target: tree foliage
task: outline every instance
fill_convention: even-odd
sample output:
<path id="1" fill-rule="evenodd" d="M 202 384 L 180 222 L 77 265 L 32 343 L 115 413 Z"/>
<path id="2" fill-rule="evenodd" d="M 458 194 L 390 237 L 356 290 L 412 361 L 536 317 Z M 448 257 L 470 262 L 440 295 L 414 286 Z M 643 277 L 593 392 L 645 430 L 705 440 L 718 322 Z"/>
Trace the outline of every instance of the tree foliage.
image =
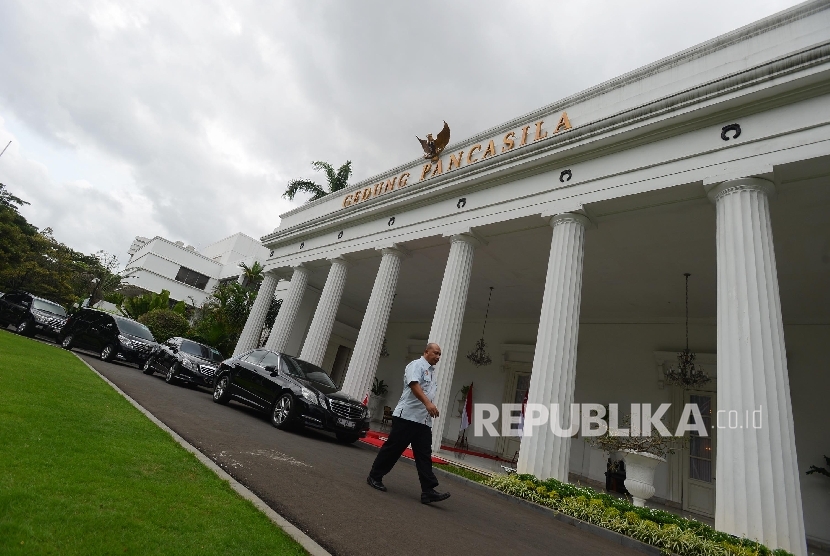
<path id="1" fill-rule="evenodd" d="M 15 289 L 25 289 L 31 293 L 54 301 L 67 307 L 90 296 L 96 301 L 120 286 L 120 278 L 116 272 L 118 262 L 116 258 L 101 251 L 90 256 L 76 251 L 56 239 L 51 228 L 39 229 L 31 224 L 17 210 L 28 203 L 9 192 L 4 184 L 0 184 L 0 289 L 7 291 Z"/>
<path id="2" fill-rule="evenodd" d="M 256 292 L 246 288 L 234 281 L 217 285 L 212 293 L 202 305 L 199 316 L 188 334 L 190 338 L 213 347 L 226 354 L 232 353 L 235 347 L 247 319 L 256 296 Z"/>
<path id="3" fill-rule="evenodd" d="M 317 171 L 323 170 L 326 175 L 327 181 L 327 188 L 319 185 L 313 181 L 304 179 L 297 179 L 289 181 L 288 186 L 283 197 L 293 200 L 296 194 L 300 192 L 310 193 L 312 195 L 308 202 L 319 199 L 329 194 L 346 188 L 352 172 L 350 160 L 345 163 L 336 171 L 328 162 L 316 161 L 312 163 L 313 169 Z"/>
<path id="4" fill-rule="evenodd" d="M 156 308 L 140 316 L 137 320 L 149 328 L 157 342 L 163 342 L 172 337 L 177 337 L 186 335 L 190 327 L 188 321 L 180 314 L 168 308 Z"/>
<path id="5" fill-rule="evenodd" d="M 243 262 L 238 265 L 242 272 L 243 279 L 242 284 L 245 287 L 249 289 L 258 290 L 259 286 L 264 279 L 263 266 L 256 260 L 253 265 L 249 266 Z"/>
<path id="6" fill-rule="evenodd" d="M 130 298 L 124 298 L 120 305 L 120 309 L 126 316 L 139 321 L 141 316 L 154 310 L 163 309 L 169 309 L 181 316 L 184 317 L 186 310 L 186 306 L 182 300 L 170 308 L 170 293 L 167 289 L 158 294 L 151 292 Z"/>

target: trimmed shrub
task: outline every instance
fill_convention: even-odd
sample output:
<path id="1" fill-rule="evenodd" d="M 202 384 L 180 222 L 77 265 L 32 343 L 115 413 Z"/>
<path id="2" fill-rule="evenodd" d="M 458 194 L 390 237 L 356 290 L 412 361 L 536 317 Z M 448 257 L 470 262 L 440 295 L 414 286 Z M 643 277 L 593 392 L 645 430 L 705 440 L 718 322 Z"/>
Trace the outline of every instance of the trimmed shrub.
<path id="1" fill-rule="evenodd" d="M 172 337 L 179 336 L 184 336 L 190 328 L 188 321 L 181 315 L 169 309 L 154 309 L 140 316 L 137 320 L 147 326 L 151 331 L 157 342 L 163 342 Z"/>

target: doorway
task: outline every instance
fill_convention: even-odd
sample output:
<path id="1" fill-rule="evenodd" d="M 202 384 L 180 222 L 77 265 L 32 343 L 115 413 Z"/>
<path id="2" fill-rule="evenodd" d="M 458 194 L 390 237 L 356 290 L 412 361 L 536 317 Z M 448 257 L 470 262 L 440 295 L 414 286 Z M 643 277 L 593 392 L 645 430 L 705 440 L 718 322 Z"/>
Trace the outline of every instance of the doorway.
<path id="1" fill-rule="evenodd" d="M 697 404 L 709 436 L 703 436 L 694 430 L 687 433 L 688 444 L 683 451 L 683 509 L 709 517 L 714 517 L 715 509 L 715 474 L 716 440 L 717 429 L 713 425 L 713 418 L 716 413 L 716 400 L 714 392 L 688 391 L 684 395 L 686 404 Z"/>
<path id="2" fill-rule="evenodd" d="M 529 391 L 532 363 L 523 363 L 511 362 L 511 368 L 506 379 L 505 394 L 502 403 L 517 404 L 522 405 Z M 506 436 L 503 431 L 499 439 L 500 444 L 497 451 L 502 458 L 508 460 L 513 460 L 518 453 L 521 443 L 521 436 Z M 519 424 L 511 424 L 514 430 L 513 434 L 517 434 Z"/>

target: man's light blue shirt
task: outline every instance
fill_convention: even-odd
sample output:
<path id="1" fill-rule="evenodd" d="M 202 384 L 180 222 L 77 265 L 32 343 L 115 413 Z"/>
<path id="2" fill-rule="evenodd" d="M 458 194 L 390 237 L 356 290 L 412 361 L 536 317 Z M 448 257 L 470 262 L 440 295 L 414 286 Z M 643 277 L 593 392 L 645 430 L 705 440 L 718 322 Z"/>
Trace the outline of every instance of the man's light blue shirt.
<path id="1" fill-rule="evenodd" d="M 433 379 L 434 367 L 423 357 L 411 362 L 405 368 L 403 393 L 393 412 L 393 416 L 424 424 L 431 427 L 433 419 L 429 415 L 424 404 L 416 397 L 408 385 L 413 382 L 418 382 L 427 398 L 434 403 L 436 383 Z"/>

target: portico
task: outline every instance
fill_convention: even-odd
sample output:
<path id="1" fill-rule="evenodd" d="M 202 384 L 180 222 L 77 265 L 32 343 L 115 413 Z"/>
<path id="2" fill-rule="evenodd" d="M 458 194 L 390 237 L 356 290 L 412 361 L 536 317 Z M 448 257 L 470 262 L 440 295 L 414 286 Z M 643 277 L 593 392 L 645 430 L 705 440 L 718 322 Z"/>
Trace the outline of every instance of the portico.
<path id="1" fill-rule="evenodd" d="M 264 287 L 284 300 L 266 346 L 289 353 L 289 336 L 302 340 L 294 353 L 324 366 L 351 396 L 362 399 L 376 376 L 391 385 L 385 403 L 392 406 L 402 390 L 402 368 L 432 340 L 442 346 L 433 448 L 458 434 L 456 394 L 474 380 L 476 402 L 499 404 L 525 394 L 534 403 L 682 403 L 692 396 L 709 399 L 713 408 L 740 411 L 764 408 L 764 428 L 716 430 L 706 456 L 685 451 L 657 468 L 657 496 L 665 502 L 713 515 L 718 529 L 806 555 L 805 538 L 826 544 L 830 509 L 816 478 L 803 473 L 827 448 L 821 408 L 829 385 L 822 351 L 830 338 L 830 128 L 830 11 L 826 1 L 796 7 L 580 93 L 446 148 L 439 173 L 416 160 L 282 215 L 279 228 L 261 240 L 271 250 Z M 467 437 L 478 449 L 506 455 L 519 444 L 519 471 L 566 480 L 569 472 L 597 480 L 605 470 L 605 457 L 578 438 L 561 438 L 548 432 L 511 443 L 501 438 Z M 704 390 L 691 392 L 664 384 L 658 369 L 683 346 L 683 272 L 690 272 L 691 347 L 717 378 Z M 485 341 L 495 363 L 478 369 L 465 359 L 480 333 L 489 286 L 495 287 Z M 251 348 L 265 316 L 256 304 L 236 351 Z M 450 162 L 461 153 L 485 153 L 490 155 L 460 164 Z M 493 138 L 516 140 L 512 149 L 489 149 Z M 313 287 L 319 303 L 304 302 Z M 390 357 L 380 357 L 384 340 Z"/>

